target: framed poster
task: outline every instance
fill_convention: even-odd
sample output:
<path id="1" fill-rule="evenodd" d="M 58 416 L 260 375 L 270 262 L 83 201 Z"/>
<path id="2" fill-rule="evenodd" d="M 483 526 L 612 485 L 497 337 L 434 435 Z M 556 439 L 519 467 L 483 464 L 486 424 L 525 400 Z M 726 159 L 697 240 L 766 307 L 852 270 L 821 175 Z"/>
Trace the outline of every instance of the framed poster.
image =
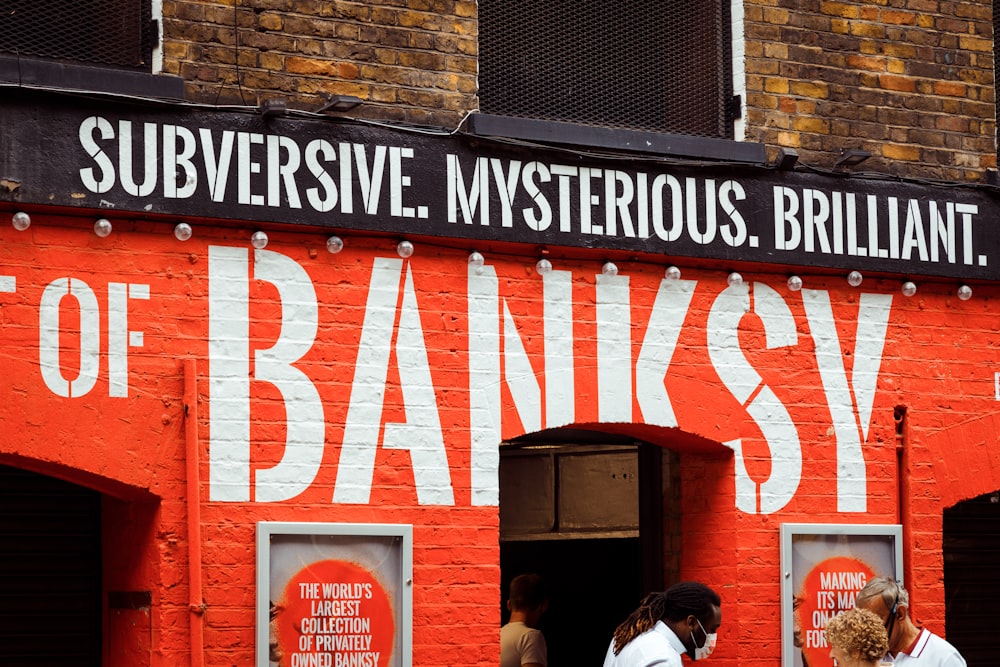
<path id="1" fill-rule="evenodd" d="M 902 528 L 898 525 L 786 524 L 781 525 L 781 550 L 780 557 L 781 579 L 782 665 L 786 667 L 834 667 L 825 638 L 826 621 L 831 617 L 854 606 L 856 593 L 871 579 L 878 576 L 888 576 L 902 583 Z"/>
<path id="2" fill-rule="evenodd" d="M 260 522 L 257 526 L 256 667 L 411 667 L 412 618 L 412 529 L 411 525 Z"/>

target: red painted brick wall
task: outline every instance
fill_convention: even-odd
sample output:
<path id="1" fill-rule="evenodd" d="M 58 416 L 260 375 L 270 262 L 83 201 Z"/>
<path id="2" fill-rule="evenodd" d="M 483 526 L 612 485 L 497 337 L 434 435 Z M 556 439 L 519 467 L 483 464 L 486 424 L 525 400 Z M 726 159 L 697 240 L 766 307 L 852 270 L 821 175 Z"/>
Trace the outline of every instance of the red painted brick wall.
<path id="1" fill-rule="evenodd" d="M 414 524 L 413 664 L 489 666 L 497 661 L 499 563 L 497 507 L 472 505 L 468 357 L 468 250 L 416 241 L 417 252 L 400 266 L 411 277 L 435 398 L 443 429 L 454 505 L 420 505 L 408 453 L 378 448 L 369 504 L 331 503 L 372 269 L 378 257 L 396 261 L 395 240 L 349 236 L 342 254 L 327 254 L 322 233 L 271 230 L 268 249 L 300 265 L 315 288 L 319 306 L 317 341 L 298 365 L 317 387 L 325 409 L 326 443 L 321 469 L 306 491 L 291 500 L 269 503 L 212 501 L 210 497 L 208 347 L 209 246 L 235 247 L 250 256 L 249 229 L 214 229 L 193 219 L 194 237 L 185 243 L 173 239 L 171 224 L 113 218 L 114 232 L 103 240 L 91 232 L 92 219 L 37 210 L 26 233 L 0 226 L 0 275 L 16 278 L 15 290 L 0 293 L 6 398 L 0 416 L 9 427 L 0 447 L 0 460 L 68 479 L 106 493 L 106 590 L 151 590 L 150 625 L 110 623 L 108 665 L 149 647 L 149 665 L 185 664 L 190 650 L 190 623 L 203 624 L 205 665 L 251 665 L 255 651 L 255 523 L 262 521 Z M 998 313 L 992 287 L 977 287 L 972 301 L 959 301 L 951 284 L 921 284 L 917 296 L 904 298 L 894 280 L 868 280 L 856 290 L 838 276 L 804 274 L 805 289 L 828 292 L 846 372 L 851 373 L 862 293 L 892 298 L 868 437 L 863 444 L 867 483 L 867 511 L 837 512 L 837 447 L 811 337 L 819 327 L 779 273 L 744 274 L 755 295 L 770 286 L 795 318 L 796 345 L 768 349 L 763 320 L 754 311 L 741 318 L 738 348 L 787 409 L 802 442 L 802 477 L 790 502 L 772 514 L 736 511 L 733 456 L 721 443 L 741 438 L 749 475 L 760 484 L 773 476 L 772 454 L 759 428 L 723 381 L 727 371 L 712 354 L 711 314 L 727 286 L 724 270 L 684 266 L 683 279 L 697 282 L 664 383 L 678 418 L 678 429 L 621 426 L 681 452 L 680 576 L 702 579 L 723 593 L 725 619 L 715 660 L 721 665 L 773 665 L 780 654 L 778 538 L 782 522 L 896 523 L 898 510 L 894 407 L 907 406 L 912 513 L 905 527 L 916 613 L 932 630 L 943 632 L 941 511 L 959 500 L 1000 488 L 1000 461 L 995 452 L 995 390 L 988 335 Z M 39 325 L 45 288 L 67 277 L 71 295 L 93 292 L 100 314 L 99 372 L 94 389 L 76 398 L 59 397 L 41 380 Z M 603 257 L 564 258 L 554 254 L 555 269 L 572 273 L 578 423 L 598 423 L 595 288 Z M 539 382 L 543 382 L 542 283 L 531 258 L 483 247 Z M 110 397 L 108 381 L 108 283 L 148 284 L 149 298 L 128 301 L 128 330 L 143 332 L 141 345 L 129 346 L 128 396 Z M 254 381 L 252 391 L 252 460 L 256 469 L 279 461 L 286 431 L 280 395 L 266 383 Z M 629 277 L 633 359 L 639 356 L 664 266 L 660 262 L 619 260 L 620 275 Z M 183 359 L 197 360 L 199 498 L 186 498 Z M 264 350 L 279 336 L 280 301 L 272 284 L 254 279 L 250 309 L 252 346 Z M 80 365 L 81 322 L 76 299 L 64 295 L 58 302 L 61 376 L 73 380 Z M 188 609 L 192 567 L 187 520 L 190 502 L 198 502 L 204 614 L 201 620 Z M 381 424 L 408 421 L 396 357 L 390 362 Z M 502 437 L 521 435 L 522 406 L 503 391 Z M 644 419 L 636 402 L 633 420 Z"/>

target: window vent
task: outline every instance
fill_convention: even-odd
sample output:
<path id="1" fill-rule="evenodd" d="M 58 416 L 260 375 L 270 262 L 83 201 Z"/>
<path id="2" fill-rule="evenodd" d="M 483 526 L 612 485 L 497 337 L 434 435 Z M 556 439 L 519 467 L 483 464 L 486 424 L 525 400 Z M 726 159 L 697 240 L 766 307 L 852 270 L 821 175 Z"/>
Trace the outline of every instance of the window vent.
<path id="1" fill-rule="evenodd" d="M 687 0 L 676 2 L 657 0 L 587 0 L 562 4 L 546 0 L 479 0 L 480 77 L 480 108 L 484 113 L 622 128 L 732 139 L 732 115 L 731 23 L 728 3 L 717 0 Z"/>
<path id="2" fill-rule="evenodd" d="M 142 71 L 151 71 L 152 51 L 158 37 L 156 26 L 152 20 L 150 0 L 3 0 L 0 4 L 0 53 L 23 58 L 37 58 Z"/>

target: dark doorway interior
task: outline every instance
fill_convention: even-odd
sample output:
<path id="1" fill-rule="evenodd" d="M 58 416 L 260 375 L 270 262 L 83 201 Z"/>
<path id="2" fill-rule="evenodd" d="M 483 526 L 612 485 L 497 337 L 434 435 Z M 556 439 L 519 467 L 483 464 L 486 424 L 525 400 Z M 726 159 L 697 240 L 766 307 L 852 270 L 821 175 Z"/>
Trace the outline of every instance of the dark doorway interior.
<path id="1" fill-rule="evenodd" d="M 501 616 L 504 623 L 509 617 L 506 604 L 510 581 L 519 574 L 536 573 L 545 579 L 550 605 L 539 626 L 546 638 L 550 667 L 581 667 L 601 665 L 615 628 L 637 607 L 646 593 L 664 588 L 664 580 L 673 578 L 676 554 L 664 554 L 663 544 L 676 522 L 672 485 L 676 483 L 676 454 L 654 445 L 597 434 L 582 439 L 580 433 L 563 430 L 500 447 L 500 514 Z"/>
<path id="2" fill-rule="evenodd" d="M 42 667 L 72 665 L 82 667 L 101 665 L 101 498 L 99 493 L 53 478 L 11 467 L 0 466 L 0 665 Z"/>
<path id="3" fill-rule="evenodd" d="M 637 606 L 642 596 L 639 578 L 639 540 L 627 539 L 594 539 L 506 543 L 501 546 L 502 590 L 506 592 L 513 576 L 534 571 L 544 578 L 550 599 L 548 612 L 543 616 L 540 627 L 547 640 L 550 667 L 584 667 L 601 665 L 615 627 Z M 509 615 L 504 607 L 502 621 L 506 622 Z"/>
<path id="4" fill-rule="evenodd" d="M 1000 597 L 1000 570 L 997 566 L 997 557 L 1000 552 L 1000 492 L 995 492 L 965 501 L 945 510 L 943 525 L 943 546 L 946 613 L 946 639 L 960 651 L 969 665 L 995 665 L 1000 649 L 1000 634 L 996 631 L 998 620 L 995 603 Z"/>

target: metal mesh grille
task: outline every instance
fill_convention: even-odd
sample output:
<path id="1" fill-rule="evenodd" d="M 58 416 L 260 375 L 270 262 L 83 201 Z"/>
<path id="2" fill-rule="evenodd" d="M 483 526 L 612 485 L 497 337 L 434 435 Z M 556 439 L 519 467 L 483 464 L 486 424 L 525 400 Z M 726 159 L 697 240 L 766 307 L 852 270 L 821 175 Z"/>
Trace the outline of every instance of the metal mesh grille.
<path id="1" fill-rule="evenodd" d="M 730 138 L 733 129 L 728 113 L 731 94 L 731 40 L 728 2 L 717 0 L 586 0 L 562 3 L 549 0 L 480 0 L 480 106 L 483 112 L 512 116 L 568 121 L 606 126 Z"/>
<path id="2" fill-rule="evenodd" d="M 35 57 L 150 71 L 151 55 L 155 37 L 155 30 L 151 20 L 150 0 L 0 0 L 0 53 L 25 57 Z"/>

